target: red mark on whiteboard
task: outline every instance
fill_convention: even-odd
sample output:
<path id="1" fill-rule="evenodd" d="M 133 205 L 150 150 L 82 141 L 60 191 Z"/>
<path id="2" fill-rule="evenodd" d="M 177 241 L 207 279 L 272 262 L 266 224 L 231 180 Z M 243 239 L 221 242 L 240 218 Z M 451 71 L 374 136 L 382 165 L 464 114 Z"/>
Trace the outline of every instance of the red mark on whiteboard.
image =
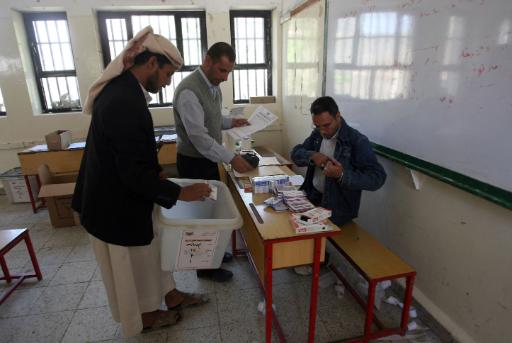
<path id="1" fill-rule="evenodd" d="M 485 69 L 485 66 L 482 64 L 476 71 L 478 76 L 480 76 L 484 73 Z"/>

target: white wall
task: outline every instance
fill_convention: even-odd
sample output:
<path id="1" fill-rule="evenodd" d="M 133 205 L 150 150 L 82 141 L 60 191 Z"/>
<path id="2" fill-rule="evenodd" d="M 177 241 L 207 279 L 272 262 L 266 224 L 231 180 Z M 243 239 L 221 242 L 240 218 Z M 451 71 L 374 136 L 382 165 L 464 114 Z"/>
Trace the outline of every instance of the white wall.
<path id="1" fill-rule="evenodd" d="M 512 338 L 512 247 L 512 211 L 426 176 L 420 190 L 414 189 L 410 173 L 407 168 L 379 157 L 388 175 L 386 183 L 378 192 L 364 192 L 360 214 L 357 221 L 383 243 L 417 270 L 414 297 L 461 342 L 509 342 Z M 293 51 L 289 43 L 294 38 L 293 34 L 307 23 L 308 27 L 323 23 L 322 9 L 325 4 L 322 0 L 283 24 L 283 93 L 284 147 L 287 152 L 310 133 L 311 116 L 303 114 L 314 97 L 321 95 L 322 76 L 315 78 L 315 70 L 321 72 L 323 56 L 310 51 L 323 51 L 313 44 L 305 44 L 306 49 Z M 304 64 L 292 66 L 286 58 L 289 54 L 302 56 Z M 292 87 L 305 89 L 312 93 L 300 95 L 293 94 Z M 317 32 L 316 41 L 323 44 L 323 29 Z M 298 2 L 288 1 L 290 5 L 282 9 L 283 14 Z M 307 77 L 300 76 L 307 72 L 302 69 L 311 69 Z"/>
<path id="2" fill-rule="evenodd" d="M 206 11 L 207 40 L 209 46 L 218 41 L 230 42 L 229 9 L 262 9 L 273 10 L 273 50 L 274 70 L 273 75 L 277 75 L 280 58 L 280 27 L 278 23 L 280 12 L 280 0 L 244 0 L 210 1 L 204 0 L 174 1 L 158 0 L 130 1 L 114 0 L 107 2 L 98 0 L 82 1 L 52 0 L 22 1 L 4 0 L 0 3 L 0 39 L 2 46 L 0 53 L 0 84 L 7 110 L 7 117 L 0 117 L 0 173 L 19 164 L 16 152 L 44 140 L 44 134 L 57 129 L 66 129 L 72 131 L 74 139 L 83 139 L 87 133 L 90 117 L 79 113 L 41 114 L 38 95 L 34 87 L 32 63 L 28 52 L 22 18 L 20 12 L 25 11 L 65 11 L 67 15 L 80 91 L 81 100 L 83 105 L 89 87 L 102 71 L 102 59 L 95 10 L 129 9 L 198 9 Z M 274 149 L 281 152 L 280 124 L 276 124 L 269 130 L 256 136 L 256 141 L 272 140 Z M 172 108 L 159 108 L 151 110 L 155 125 L 167 125 L 173 123 Z M 233 107 L 232 79 L 222 84 L 224 106 Z M 267 104 L 268 108 L 280 117 L 281 104 L 279 100 L 276 104 Z M 274 76 L 273 89 L 279 99 L 280 81 Z M 247 117 L 256 106 L 248 106 L 244 112 Z"/>

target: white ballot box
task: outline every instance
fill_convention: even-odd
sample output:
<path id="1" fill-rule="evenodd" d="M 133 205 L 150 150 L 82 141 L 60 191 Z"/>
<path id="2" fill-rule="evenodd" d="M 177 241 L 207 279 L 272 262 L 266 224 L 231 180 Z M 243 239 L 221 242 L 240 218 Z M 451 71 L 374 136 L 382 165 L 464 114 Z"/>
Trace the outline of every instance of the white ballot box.
<path id="1" fill-rule="evenodd" d="M 216 269 L 220 266 L 233 229 L 239 229 L 243 224 L 243 220 L 226 185 L 219 181 L 207 180 L 208 184 L 217 187 L 217 200 L 207 199 L 203 201 L 186 202 L 178 201 L 170 210 L 155 205 L 154 224 L 161 235 L 161 264 L 162 270 Z M 171 179 L 174 183 L 184 186 L 194 183 L 206 182 L 202 180 L 177 179 Z"/>

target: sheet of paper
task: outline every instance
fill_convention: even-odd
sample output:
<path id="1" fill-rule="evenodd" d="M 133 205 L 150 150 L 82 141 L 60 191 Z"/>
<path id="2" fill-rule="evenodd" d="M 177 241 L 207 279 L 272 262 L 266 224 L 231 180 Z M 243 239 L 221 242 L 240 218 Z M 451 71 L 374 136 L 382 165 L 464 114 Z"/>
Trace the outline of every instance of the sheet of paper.
<path id="1" fill-rule="evenodd" d="M 263 176 L 276 175 L 285 174 L 282 169 L 278 166 L 262 166 L 264 167 L 259 167 L 249 171 L 245 173 L 240 173 L 235 170 L 234 171 L 235 177 L 239 178 L 242 177 L 248 177 Z"/>
<path id="2" fill-rule="evenodd" d="M 79 142 L 71 143 L 68 148 L 69 149 L 81 149 L 85 148 L 86 144 L 86 142 L 85 141 L 81 141 Z"/>
<path id="3" fill-rule="evenodd" d="M 259 166 L 266 166 L 277 165 L 281 165 L 281 164 L 276 157 L 261 157 L 260 161 L 259 162 Z"/>
<path id="4" fill-rule="evenodd" d="M 182 238 L 179 251 L 177 270 L 190 269 L 206 269 L 211 267 L 217 245 L 219 235 L 219 231 L 190 230 L 192 231 L 184 231 L 182 234 Z"/>
<path id="5" fill-rule="evenodd" d="M 252 114 L 248 120 L 251 125 L 241 127 L 233 128 L 226 131 L 229 134 L 236 140 L 240 140 L 246 137 L 250 136 L 254 133 L 259 131 L 265 128 L 270 125 L 278 119 L 277 116 L 262 106 L 259 106 Z"/>
<path id="6" fill-rule="evenodd" d="M 177 134 L 165 134 L 161 136 L 161 141 L 165 141 L 169 142 L 176 141 L 177 137 Z"/>
<path id="7" fill-rule="evenodd" d="M 42 151 L 47 151 L 48 149 L 47 145 L 45 144 L 38 144 L 40 145 L 36 145 L 26 150 L 27 151 L 35 152 Z"/>

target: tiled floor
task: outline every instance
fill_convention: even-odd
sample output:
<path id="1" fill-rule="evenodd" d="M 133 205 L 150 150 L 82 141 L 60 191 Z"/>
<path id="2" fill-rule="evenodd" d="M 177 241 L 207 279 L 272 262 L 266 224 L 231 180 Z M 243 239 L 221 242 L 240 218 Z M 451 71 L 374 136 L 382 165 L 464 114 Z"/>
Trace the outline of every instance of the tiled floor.
<path id="1" fill-rule="evenodd" d="M 245 258 L 238 258 L 225 267 L 235 272 L 232 282 L 220 284 L 197 279 L 194 272 L 178 272 L 174 274 L 179 289 L 194 292 L 208 293 L 211 302 L 202 307 L 186 309 L 183 313 L 183 320 L 173 327 L 128 339 L 123 338 L 118 324 L 111 318 L 100 274 L 85 231 L 80 227 L 74 227 L 55 229 L 51 227 L 46 208 L 33 215 L 29 204 L 10 204 L 5 196 L 0 196 L 0 229 L 28 227 L 43 274 L 43 281 L 27 280 L 0 308 L 0 342 L 50 342 L 138 342 L 249 343 L 264 342 L 264 319 L 257 309 L 258 303 L 263 300 L 263 295 L 259 288 L 257 279 Z M 297 275 L 290 270 L 274 271 L 274 300 L 281 325 L 290 343 L 307 342 L 308 294 L 311 277 Z M 316 341 L 323 342 L 354 336 L 362 332 L 363 312 L 349 295 L 337 299 L 333 287 L 320 289 Z M 24 244 L 20 244 L 5 256 L 11 272 L 31 271 L 31 264 Z M 430 330 L 423 328 L 409 333 L 406 339 L 397 337 L 393 342 L 440 342 Z M 391 317 L 397 318 L 398 310 L 384 303 L 384 308 Z M 7 287 L 4 281 L 0 281 L 0 293 Z"/>

